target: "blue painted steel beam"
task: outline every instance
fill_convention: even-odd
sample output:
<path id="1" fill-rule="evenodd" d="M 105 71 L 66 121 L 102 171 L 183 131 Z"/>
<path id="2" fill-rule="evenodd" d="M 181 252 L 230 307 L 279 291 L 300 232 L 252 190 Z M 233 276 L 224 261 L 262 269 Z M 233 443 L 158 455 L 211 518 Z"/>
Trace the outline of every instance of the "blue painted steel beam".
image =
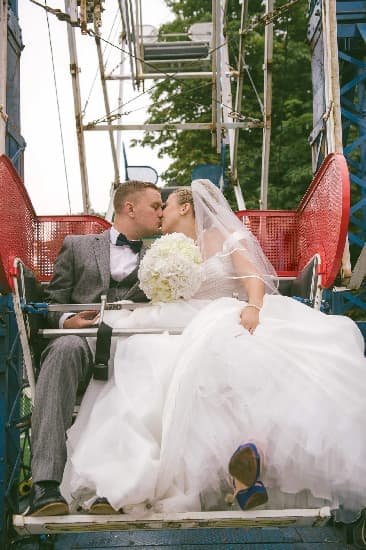
<path id="1" fill-rule="evenodd" d="M 9 345 L 9 317 L 7 312 L 8 308 L 8 303 L 6 297 L 0 297 L 0 547 L 5 549 L 6 533 L 6 501 L 5 497 L 6 491 L 6 469 L 7 455 L 6 434 L 7 412 L 7 374 L 6 363 Z"/>
<path id="2" fill-rule="evenodd" d="M 21 365 L 20 350 L 18 342 L 18 333 L 12 304 L 11 295 L 0 296 L 0 549 L 7 548 L 8 528 L 8 520 L 11 514 L 17 510 L 18 501 L 18 479 L 20 463 L 19 438 L 19 430 L 16 425 L 19 417 L 19 382 L 21 375 Z"/>
<path id="3" fill-rule="evenodd" d="M 18 511 L 18 492 L 21 457 L 18 425 L 19 421 L 21 391 L 22 381 L 22 361 L 19 340 L 19 336 L 11 296 L 12 295 L 0 295 L 0 546 L 1 550 L 8 548 L 9 526 L 9 521 L 13 513 Z"/>
<path id="4" fill-rule="evenodd" d="M 340 74 L 340 93 L 343 139 L 343 148 L 351 174 L 351 212 L 349 237 L 353 264 L 358 257 L 366 241 L 366 95 L 365 91 L 366 73 L 365 53 L 366 47 L 366 0 L 358 1 L 344 0 L 336 2 L 337 28 Z M 361 290 L 357 296 L 350 293 L 337 293 L 334 298 L 330 300 L 332 313 L 344 313 L 353 307 L 366 311 L 366 296 Z"/>

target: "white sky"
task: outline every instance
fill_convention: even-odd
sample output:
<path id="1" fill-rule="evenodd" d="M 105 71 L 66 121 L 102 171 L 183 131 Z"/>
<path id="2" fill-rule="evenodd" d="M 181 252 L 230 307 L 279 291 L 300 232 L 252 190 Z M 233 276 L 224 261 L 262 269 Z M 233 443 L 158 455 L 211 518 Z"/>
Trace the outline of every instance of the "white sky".
<path id="1" fill-rule="evenodd" d="M 37 214 L 69 214 L 66 179 L 63 158 L 47 23 L 45 11 L 28 0 L 19 0 L 19 18 L 25 47 L 21 56 L 21 120 L 22 134 L 27 144 L 25 155 L 25 183 Z M 71 81 L 69 70 L 69 56 L 66 25 L 50 14 L 49 18 L 63 133 L 72 214 L 83 211 Z M 108 134 L 104 132 L 85 132 L 86 152 L 91 207 L 102 214 L 107 209 L 113 173 Z M 82 36 L 80 30 L 76 29 L 78 63 L 81 70 L 81 102 L 84 107 L 97 70 L 97 60 L 94 39 L 88 36 Z M 142 133 L 125 132 L 122 138 L 126 146 L 129 165 L 150 165 L 160 173 L 169 165 L 169 159 L 158 159 L 156 151 L 145 148 L 128 148 L 131 137 L 141 137 Z M 172 18 L 163 0 L 142 0 L 143 23 L 158 26 Z M 104 105 L 100 90 L 100 82 L 98 74 L 83 122 L 92 121 L 104 115 Z M 117 0 L 105 0 L 102 33 L 107 39 L 118 8 Z M 146 119 L 146 111 L 142 109 L 122 119 L 122 122 L 141 123 Z M 115 67 L 119 53 L 115 48 L 108 48 L 105 55 L 110 57 L 107 64 L 107 72 Z M 111 111 L 117 107 L 118 84 L 114 82 L 109 84 Z M 140 100 L 129 103 L 126 109 L 130 110 L 147 106 L 150 97 L 146 93 Z M 51 7 L 64 10 L 64 2 L 60 0 L 50 0 L 46 3 Z M 133 96 L 131 89 L 127 84 L 124 88 L 124 101 Z M 118 37 L 113 30 L 110 41 L 118 44 Z M 145 86 L 149 88 L 154 82 L 148 81 Z"/>

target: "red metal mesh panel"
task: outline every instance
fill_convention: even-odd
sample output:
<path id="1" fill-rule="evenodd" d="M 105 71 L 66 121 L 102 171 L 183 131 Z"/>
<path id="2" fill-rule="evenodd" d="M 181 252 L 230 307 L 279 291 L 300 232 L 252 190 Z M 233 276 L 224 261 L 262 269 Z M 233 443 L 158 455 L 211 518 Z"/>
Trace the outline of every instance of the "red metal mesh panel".
<path id="1" fill-rule="evenodd" d="M 37 217 L 25 188 L 11 162 L 6 156 L 2 155 L 0 159 L 0 281 L 1 292 L 10 292 L 12 284 L 11 275 L 14 257 L 18 257 L 28 266 L 35 271 L 41 281 L 48 281 L 53 273 L 53 263 L 65 236 L 69 234 L 79 234 L 100 233 L 111 226 L 108 222 L 96 216 L 43 216 Z"/>
<path id="2" fill-rule="evenodd" d="M 297 219 L 296 212 L 288 211 L 241 211 L 236 214 L 258 239 L 264 252 L 276 270 L 279 276 L 292 275 L 297 275 L 298 267 L 297 240 Z"/>
<path id="3" fill-rule="evenodd" d="M 244 211 L 236 213 L 251 230 L 258 239 L 265 253 L 275 268 L 279 276 L 284 276 L 292 271 L 295 275 L 302 270 L 311 258 L 317 253 L 321 255 L 322 287 L 327 288 L 332 284 L 339 270 L 346 239 L 349 219 L 350 197 L 348 168 L 344 156 L 336 153 L 328 155 L 315 177 L 299 206 L 296 212 L 272 211 Z"/>
<path id="4" fill-rule="evenodd" d="M 35 253 L 33 266 L 41 281 L 48 281 L 52 277 L 54 261 L 62 245 L 65 236 L 70 234 L 77 235 L 101 233 L 110 227 L 110 223 L 98 217 L 85 215 L 81 216 L 40 216 L 37 220 L 37 227 L 35 235 L 35 244 L 34 249 Z"/>
<path id="5" fill-rule="evenodd" d="M 299 270 L 301 270 L 315 253 L 320 253 L 321 259 L 322 287 L 327 288 L 332 284 L 339 270 L 346 239 L 349 220 L 350 198 L 350 189 L 348 168 L 344 157 L 340 154 L 331 154 L 326 158 L 301 202 L 297 211 L 298 217 L 298 238 Z"/>
<path id="6" fill-rule="evenodd" d="M 343 155 L 333 154 L 327 157 L 296 211 L 241 211 L 236 214 L 247 225 L 258 239 L 265 253 L 274 266 L 279 275 L 296 275 L 316 253 L 320 253 L 323 277 L 322 286 L 326 288 L 331 285 L 339 269 L 347 232 L 349 215 L 349 178 L 347 166 Z M 71 234 L 79 234 L 100 233 L 110 226 L 108 222 L 95 216 L 36 216 L 28 195 L 17 173 L 9 160 L 3 154 L 0 158 L 0 284 L 3 291 L 11 290 L 11 274 L 13 258 L 18 257 L 36 272 L 41 280 L 46 281 L 50 279 L 53 273 L 53 264 L 65 236 Z"/>
<path id="7" fill-rule="evenodd" d="M 10 291 L 10 282 L 9 271 L 11 270 L 14 257 L 19 257 L 28 265 L 32 268 L 34 234 L 36 223 L 36 216 L 32 206 L 31 202 L 23 184 L 9 159 L 4 154 L 0 158 L 0 288 L 5 291 Z"/>

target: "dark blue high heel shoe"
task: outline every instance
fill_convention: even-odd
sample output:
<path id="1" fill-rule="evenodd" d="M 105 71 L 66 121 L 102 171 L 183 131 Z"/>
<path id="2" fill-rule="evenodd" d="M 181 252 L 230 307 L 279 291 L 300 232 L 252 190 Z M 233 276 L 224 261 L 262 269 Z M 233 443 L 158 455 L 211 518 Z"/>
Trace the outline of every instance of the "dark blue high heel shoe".
<path id="1" fill-rule="evenodd" d="M 252 443 L 246 443 L 239 446 L 231 457 L 229 464 L 229 472 L 232 477 L 233 478 L 239 481 L 248 487 L 252 486 L 258 479 L 260 474 L 260 456 L 256 445 Z"/>
<path id="2" fill-rule="evenodd" d="M 239 446 L 232 456 L 229 463 L 229 472 L 233 479 L 234 492 L 236 489 L 235 479 L 247 487 L 234 493 L 239 505 L 242 510 L 248 510 L 264 503 L 268 501 L 268 496 L 267 491 L 262 482 L 259 480 L 261 464 L 260 456 L 256 445 L 252 443 L 246 443 Z"/>
<path id="3" fill-rule="evenodd" d="M 248 510 L 266 503 L 268 500 L 268 495 L 267 491 L 262 482 L 258 480 L 249 488 L 238 491 L 235 495 L 235 497 L 239 505 L 242 510 Z M 235 483 L 234 486 L 235 489 Z"/>

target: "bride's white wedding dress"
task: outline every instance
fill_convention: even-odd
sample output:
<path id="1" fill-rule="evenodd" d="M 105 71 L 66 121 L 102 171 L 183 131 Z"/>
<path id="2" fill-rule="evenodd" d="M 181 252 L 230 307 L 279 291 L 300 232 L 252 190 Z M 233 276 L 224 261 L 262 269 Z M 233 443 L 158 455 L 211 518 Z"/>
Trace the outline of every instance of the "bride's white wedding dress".
<path id="1" fill-rule="evenodd" d="M 366 505 L 366 360 L 363 355 L 364 341 L 356 325 L 348 318 L 341 316 L 327 316 L 290 298 L 277 295 L 265 295 L 257 330 L 252 336 L 239 323 L 239 315 L 244 303 L 224 295 L 228 292 L 223 281 L 223 261 L 215 256 L 205 262 L 205 281 L 196 297 L 190 301 L 154 305 L 131 312 L 107 312 L 105 320 L 115 327 L 186 327 L 182 335 L 137 335 L 117 340 L 113 375 L 107 383 L 92 380 L 84 397 L 78 417 L 68 433 L 68 460 L 61 489 L 69 501 L 89 504 L 98 496 L 106 497 L 115 508 L 124 510 L 185 511 L 223 508 L 230 483 L 227 466 L 230 456 L 241 442 L 251 439 L 257 441 L 265 454 L 264 482 L 273 494 L 278 489 L 283 493 L 299 493 L 305 489 L 335 507 L 340 503 L 355 510 Z"/>

